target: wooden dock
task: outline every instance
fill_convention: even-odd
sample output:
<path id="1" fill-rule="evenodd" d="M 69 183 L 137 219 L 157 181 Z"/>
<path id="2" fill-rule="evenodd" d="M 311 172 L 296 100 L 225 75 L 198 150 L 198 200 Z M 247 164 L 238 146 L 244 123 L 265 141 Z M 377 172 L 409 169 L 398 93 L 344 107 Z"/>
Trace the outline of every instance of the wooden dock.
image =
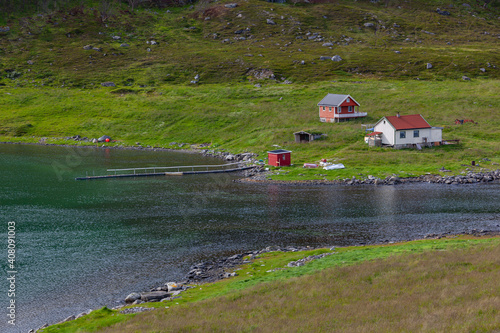
<path id="1" fill-rule="evenodd" d="M 177 176 L 199 174 L 224 173 L 234 172 L 248 170 L 257 167 L 256 165 L 246 166 L 241 163 L 229 163 L 231 164 L 213 165 L 183 166 L 173 167 L 152 167 L 140 168 L 118 169 L 108 169 L 107 172 L 114 172 L 114 174 L 95 176 L 96 175 L 90 176 L 78 177 L 74 180 L 94 180 L 116 178 L 144 177 L 165 176 Z M 167 170 L 162 172 L 157 172 L 160 170 Z M 128 172 L 126 173 L 120 173 L 122 172 Z"/>

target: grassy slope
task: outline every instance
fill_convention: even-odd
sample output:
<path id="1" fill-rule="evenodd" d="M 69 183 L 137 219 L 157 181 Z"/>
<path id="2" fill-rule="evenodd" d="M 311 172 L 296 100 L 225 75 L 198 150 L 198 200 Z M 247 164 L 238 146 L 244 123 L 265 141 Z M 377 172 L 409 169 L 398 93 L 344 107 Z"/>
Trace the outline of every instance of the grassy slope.
<path id="1" fill-rule="evenodd" d="M 93 137 L 107 134 L 131 146 L 138 141 L 144 144 L 169 147 L 170 142 L 208 143 L 237 152 L 247 150 L 261 153 L 262 158 L 274 143 L 294 151 L 294 163 L 317 162 L 321 158 L 344 163 L 348 169 L 333 174 L 342 177 L 351 177 L 360 173 L 378 175 L 390 174 L 413 175 L 429 172 L 434 173 L 443 166 L 457 174 L 466 168 L 461 165 L 488 158 L 495 163 L 500 163 L 499 81 L 493 80 L 481 80 L 472 82 L 451 81 L 435 82 L 367 81 L 361 84 L 348 81 L 307 85 L 272 85 L 256 88 L 248 84 L 228 85 L 205 85 L 189 87 L 175 85 L 158 87 L 153 91 L 145 89 L 137 94 L 112 94 L 109 89 L 84 90 L 57 88 L 4 88 L 0 99 L 3 109 L 0 128 L 8 135 L 25 132 L 23 136 L 11 139 L 16 140 L 31 140 L 30 135 L 46 137 L 79 135 Z M 461 139 L 461 145 L 434 148 L 421 151 L 409 150 L 398 151 L 384 148 L 370 149 L 364 144 L 361 123 L 374 123 L 384 115 L 389 114 L 387 110 L 420 113 L 433 125 L 444 127 L 444 139 Z M 330 91 L 347 92 L 355 96 L 369 116 L 361 121 L 336 124 L 319 123 L 315 103 Z M 293 143 L 293 132 L 303 129 L 320 131 L 327 134 L 327 138 L 305 145 Z M 300 168 L 293 168 L 290 175 L 301 179 L 317 177 L 318 170 L 305 171 Z M 455 118 L 476 120 L 477 124 L 454 125 Z M 488 162 L 480 165 L 490 168 L 498 168 Z M 55 140 L 59 143 L 74 143 Z M 298 173 L 306 174 L 299 178 Z"/>
<path id="2" fill-rule="evenodd" d="M 75 321 L 47 328 L 44 332 L 100 331 L 113 323 L 123 322 L 103 331 L 112 332 L 220 331 L 288 332 L 293 331 L 372 331 L 381 332 L 422 331 L 487 332 L 500 328 L 498 313 L 500 290 L 497 282 L 500 268 L 498 260 L 500 248 L 499 238 L 474 239 L 461 237 L 450 239 L 416 241 L 386 246 L 370 246 L 339 248 L 335 250 L 336 254 L 309 263 L 302 267 L 282 269 L 269 273 L 270 269 L 285 267 L 288 262 L 313 254 L 327 252 L 327 249 L 293 253 L 270 253 L 258 258 L 238 271 L 237 277 L 191 289 L 183 294 L 182 298 L 166 303 L 149 303 L 159 310 L 134 316 L 124 315 L 105 309 Z"/>
<path id="3" fill-rule="evenodd" d="M 39 15 L 9 22 L 10 32 L 1 34 L 0 43 L 0 136 L 9 141 L 38 141 L 40 137 L 58 137 L 78 135 L 93 137 L 107 134 L 128 145 L 138 142 L 153 146 L 169 146 L 170 142 L 206 143 L 235 152 L 249 150 L 263 154 L 275 144 L 294 150 L 294 163 L 316 162 L 323 158 L 344 163 L 348 169 L 324 176 L 316 170 L 291 169 L 288 178 L 300 179 L 348 177 L 371 174 L 377 176 L 434 173 L 443 166 L 457 174 L 466 168 L 461 165 L 487 158 L 499 163 L 499 73 L 498 38 L 500 32 L 499 7 L 463 6 L 461 1 L 392 1 L 375 4 L 365 1 L 339 1 L 327 4 L 293 6 L 251 0 L 238 2 L 238 7 L 231 9 L 224 7 L 225 2 L 199 2 L 192 8 L 181 8 L 127 12 L 125 7 L 115 10 L 115 15 L 102 24 L 90 8 Z M 462 139 L 463 145 L 421 151 L 394 151 L 390 149 L 368 149 L 362 142 L 361 122 L 371 123 L 396 112 L 422 114 L 433 126 L 445 126 L 444 137 L 448 139 Z M 352 94 L 362 105 L 361 110 L 370 113 L 365 120 L 342 124 L 322 124 L 318 122 L 316 103 L 328 92 Z M 307 145 L 294 145 L 292 133 L 302 129 L 320 131 L 329 135 L 326 139 Z M 274 73 L 277 80 L 257 79 L 254 74 L 265 69 Z M 344 62 L 320 61 L 319 56 L 341 54 Z M 453 125 L 455 118 L 471 118 L 480 124 Z M 119 86 L 115 89 L 100 87 L 103 81 L 113 81 Z M 438 6 L 450 12 L 451 16 L 438 15 L 435 11 Z M 320 42 L 308 38 L 317 32 L 325 39 Z M 197 86 L 189 83 L 197 73 L 201 76 Z M 84 50 L 83 45 L 91 45 L 103 50 Z M 472 77 L 472 82 L 460 81 L 463 74 Z M 375 23 L 375 28 L 366 28 L 363 23 Z M 429 70 L 424 68 L 429 61 L 435 66 Z M 332 47 L 321 46 L 325 42 L 334 42 Z M 266 24 L 268 18 L 275 21 L 276 25 Z M 119 42 L 111 38 L 116 35 L 122 36 Z M 262 88 L 253 87 L 256 82 L 262 83 Z M 68 143 L 59 139 L 47 142 Z M 146 44 L 154 39 L 159 45 Z M 280 84 L 287 79 L 294 84 Z M 125 41 L 130 47 L 119 47 Z M 487 168 L 497 168 L 486 162 Z"/>

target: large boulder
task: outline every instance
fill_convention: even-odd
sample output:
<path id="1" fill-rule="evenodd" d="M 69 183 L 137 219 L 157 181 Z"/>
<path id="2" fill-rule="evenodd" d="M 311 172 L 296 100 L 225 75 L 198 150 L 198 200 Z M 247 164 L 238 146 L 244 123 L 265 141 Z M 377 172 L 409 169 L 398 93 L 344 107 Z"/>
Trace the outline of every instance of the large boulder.
<path id="1" fill-rule="evenodd" d="M 165 298 L 169 297 L 170 295 L 168 292 L 164 291 L 154 291 L 150 292 L 145 292 L 141 293 L 141 300 L 145 302 L 151 302 L 160 301 Z"/>
<path id="2" fill-rule="evenodd" d="M 125 299 L 125 302 L 130 303 L 132 303 L 137 300 L 141 298 L 141 295 L 138 293 L 133 293 L 129 294 Z"/>

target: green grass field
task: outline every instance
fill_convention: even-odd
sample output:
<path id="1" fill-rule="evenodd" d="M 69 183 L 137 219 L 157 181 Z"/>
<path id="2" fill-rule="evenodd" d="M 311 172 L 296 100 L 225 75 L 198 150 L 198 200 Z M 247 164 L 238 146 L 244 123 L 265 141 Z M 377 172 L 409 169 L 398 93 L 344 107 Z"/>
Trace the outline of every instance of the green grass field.
<path id="1" fill-rule="evenodd" d="M 472 160 L 489 169 L 498 169 L 499 157 L 500 63 L 498 46 L 500 9 L 495 2 L 466 6 L 460 1 L 389 1 L 379 2 L 343 0 L 318 4 L 295 3 L 281 4 L 250 0 L 228 9 L 225 2 L 198 1 L 192 6 L 165 8 L 138 8 L 132 12 L 126 4 L 116 2 L 104 20 L 98 3 L 87 2 L 59 4 L 58 10 L 46 10 L 30 15 L 4 12 L 2 18 L 9 31 L 0 33 L 0 140 L 73 144 L 63 138 L 75 135 L 92 138 L 107 134 L 118 140 L 115 144 L 171 147 L 170 142 L 195 144 L 210 143 L 211 147 L 236 153 L 251 151 L 266 157 L 265 152 L 277 145 L 292 150 L 295 167 L 287 168 L 275 179 L 336 179 L 364 175 L 383 176 L 394 175 L 407 176 L 436 173 L 442 166 L 456 174 L 466 171 Z M 444 126 L 444 139 L 460 139 L 460 145 L 418 150 L 368 149 L 363 141 L 362 123 L 374 124 L 381 116 L 420 113 L 434 126 Z M 318 121 L 317 103 L 328 93 L 350 94 L 361 103 L 361 111 L 369 113 L 367 118 L 341 124 L 323 124 Z M 326 172 L 299 168 L 305 162 L 317 162 L 323 158 L 346 165 L 346 170 Z M 320 131 L 328 136 L 304 146 L 293 143 L 293 132 L 301 130 Z M 454 119 L 473 119 L 477 124 L 454 125 Z M 344 60 L 336 62 L 319 58 L 339 54 Z M 117 87 L 105 88 L 100 83 L 113 81 Z M 452 15 L 440 15 L 435 10 L 439 7 Z M 461 80 L 465 74 L 471 81 Z M 199 83 L 192 83 L 197 74 Z M 88 44 L 96 49 L 84 49 Z"/>
<path id="2" fill-rule="evenodd" d="M 158 310 L 135 315 L 125 315 L 105 308 L 74 321 L 49 327 L 42 332 L 204 332 L 208 331 L 227 332 L 299 332 L 303 331 L 328 332 L 368 331 L 373 332 L 429 331 L 438 332 L 490 332 L 500 329 L 499 315 L 500 291 L 498 284 L 500 247 L 499 238 L 453 237 L 447 239 L 414 241 L 400 244 L 335 248 L 334 254 L 308 263 L 300 267 L 286 268 L 287 263 L 315 254 L 330 252 L 326 249 L 290 253 L 276 252 L 265 254 L 237 270 L 238 276 L 213 283 L 200 285 L 183 293 L 182 297 L 169 302 L 147 303 Z"/>
<path id="3" fill-rule="evenodd" d="M 116 92 L 116 88 L 83 89 L 38 87 L 34 88 L 3 87 L 0 97 L 0 133 L 5 141 L 37 141 L 46 136 L 48 143 L 78 144 L 73 141 L 59 138 L 79 135 L 94 138 L 107 134 L 118 141 L 109 145 L 134 145 L 137 141 L 146 146 L 171 147 L 170 142 L 197 144 L 210 143 L 212 148 L 223 149 L 236 153 L 250 151 L 260 154 L 260 158 L 268 157 L 265 153 L 276 145 L 293 151 L 292 160 L 296 167 L 285 168 L 276 179 L 333 179 L 364 175 L 384 176 L 389 175 L 412 176 L 437 172 L 442 166 L 457 174 L 464 171 L 473 160 L 486 169 L 497 169 L 500 161 L 500 81 L 494 80 L 454 81 L 400 81 L 371 79 L 362 81 L 345 80 L 286 85 L 271 83 L 258 88 L 248 83 L 235 85 L 209 84 L 192 87 L 181 85 L 163 85 L 153 88 L 136 88 L 133 93 Z M 369 148 L 364 142 L 364 130 L 360 124 L 373 124 L 383 116 L 397 113 L 405 114 L 421 113 L 431 125 L 444 127 L 443 139 L 460 139 L 460 144 L 417 150 L 396 150 L 389 148 Z M 319 122 L 317 104 L 328 92 L 352 94 L 361 105 L 360 111 L 369 112 L 365 119 L 335 124 Z M 318 162 L 321 158 L 344 164 L 346 169 L 336 171 L 306 170 L 299 167 L 305 162 Z M 302 130 L 310 130 L 325 133 L 326 137 L 308 144 L 295 144 L 293 133 Z M 476 123 L 454 124 L 457 119 L 473 119 Z"/>

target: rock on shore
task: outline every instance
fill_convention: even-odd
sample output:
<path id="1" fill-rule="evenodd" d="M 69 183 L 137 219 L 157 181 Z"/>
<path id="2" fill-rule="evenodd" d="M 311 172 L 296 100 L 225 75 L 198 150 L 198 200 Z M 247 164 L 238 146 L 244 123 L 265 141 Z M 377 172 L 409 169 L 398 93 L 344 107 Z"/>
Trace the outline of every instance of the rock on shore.
<path id="1" fill-rule="evenodd" d="M 266 177 L 270 174 L 261 173 L 259 174 L 256 172 L 248 178 L 237 180 L 239 182 L 252 182 L 275 183 L 283 184 L 324 185 L 336 184 L 353 185 L 362 185 L 366 184 L 371 185 L 393 185 L 409 183 L 417 183 L 421 182 L 430 183 L 455 185 L 462 184 L 469 184 L 495 182 L 500 182 L 500 170 L 494 170 L 496 171 L 478 172 L 469 172 L 464 175 L 447 176 L 435 175 L 426 175 L 415 177 L 401 178 L 397 176 L 389 176 L 385 178 L 380 178 L 369 176 L 363 179 L 358 179 L 355 177 L 342 180 L 302 180 L 295 181 L 277 180 L 268 180 Z"/>

